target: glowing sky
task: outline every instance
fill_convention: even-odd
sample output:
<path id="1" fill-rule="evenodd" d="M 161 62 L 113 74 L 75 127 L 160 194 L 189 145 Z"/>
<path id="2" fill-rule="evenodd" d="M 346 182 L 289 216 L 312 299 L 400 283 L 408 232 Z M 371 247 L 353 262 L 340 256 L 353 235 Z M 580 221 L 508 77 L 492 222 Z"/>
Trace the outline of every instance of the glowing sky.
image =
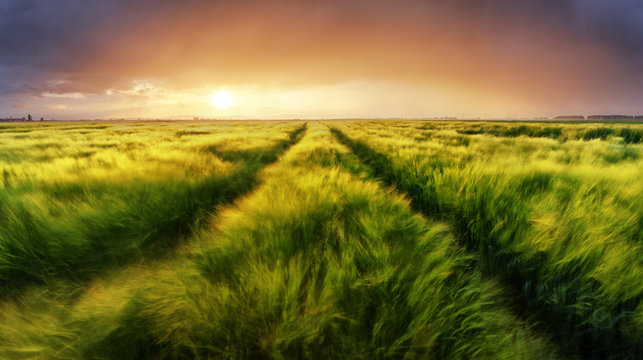
<path id="1" fill-rule="evenodd" d="M 32 115 L 37 118 L 180 118 L 205 117 L 230 118 L 432 117 L 437 116 L 482 117 L 541 116 L 612 113 L 643 114 L 643 0 L 328 0 L 215 1 L 195 0 L 56 0 L 0 0 L 0 117 Z M 211 98 L 222 91 L 230 97 L 230 107 L 216 107 Z"/>

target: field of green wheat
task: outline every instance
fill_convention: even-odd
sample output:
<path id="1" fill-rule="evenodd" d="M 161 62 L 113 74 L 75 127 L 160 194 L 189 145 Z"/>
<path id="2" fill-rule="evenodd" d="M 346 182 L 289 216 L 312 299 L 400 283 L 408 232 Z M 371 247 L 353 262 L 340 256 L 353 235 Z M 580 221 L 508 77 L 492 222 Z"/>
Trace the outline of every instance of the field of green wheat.
<path id="1" fill-rule="evenodd" d="M 640 359 L 643 354 L 643 123 L 543 123 L 436 121 L 145 121 L 137 122 L 63 122 L 0 124 L 0 359 Z"/>

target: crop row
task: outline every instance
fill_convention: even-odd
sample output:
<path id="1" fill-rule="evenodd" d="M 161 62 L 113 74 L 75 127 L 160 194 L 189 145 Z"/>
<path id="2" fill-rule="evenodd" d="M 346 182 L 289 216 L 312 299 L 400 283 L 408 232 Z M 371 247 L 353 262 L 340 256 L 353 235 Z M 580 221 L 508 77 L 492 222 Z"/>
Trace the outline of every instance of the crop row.
<path id="1" fill-rule="evenodd" d="M 564 127 L 547 126 L 543 127 L 521 125 L 517 126 L 503 126 L 467 128 L 455 130 L 461 134 L 471 135 L 482 134 L 487 134 L 504 137 L 516 137 L 520 136 L 537 137 L 541 137 L 557 139 L 563 135 Z M 623 128 L 617 129 L 609 127 L 599 127 L 585 130 L 575 134 L 575 138 L 586 140 L 600 139 L 604 140 L 611 136 L 622 137 L 625 144 L 638 144 L 643 142 L 643 129 Z"/>
<path id="2" fill-rule="evenodd" d="M 220 153 L 221 157 L 236 164 L 230 171 L 216 172 L 197 178 L 174 178 L 146 180 L 45 183 L 36 188 L 3 189 L 0 193 L 0 291 L 3 297 L 19 291 L 26 285 L 47 283 L 56 278 L 79 281 L 85 280 L 109 268 L 139 260 L 146 253 L 162 254 L 175 246 L 218 205 L 227 203 L 256 186 L 258 182 L 257 173 L 263 166 L 276 160 L 278 155 L 300 139 L 305 129 L 305 125 L 291 132 L 287 138 L 270 147 L 230 153 Z M 207 147 L 201 151 L 211 152 Z"/>
<path id="3" fill-rule="evenodd" d="M 641 252 L 643 215 L 640 211 L 640 199 L 628 199 L 612 194 L 602 183 L 584 185 L 580 179 L 541 171 L 509 175 L 491 172 L 477 172 L 459 163 L 461 159 L 448 152 L 431 154 L 395 145 L 395 137 L 377 149 L 375 140 L 356 140 L 335 127 L 333 134 L 371 168 L 378 178 L 408 194 L 414 208 L 429 216 L 445 218 L 456 224 L 460 241 L 476 255 L 481 269 L 500 278 L 517 293 L 525 315 L 537 321 L 572 354 L 595 358 L 639 358 L 643 352 L 643 309 L 641 302 L 643 295 Z M 620 222 L 609 228 L 600 228 L 601 222 L 592 223 L 592 218 L 608 212 Z"/>
<path id="4" fill-rule="evenodd" d="M 440 223 L 428 222 L 410 209 L 406 201 L 381 189 L 376 182 L 359 179 L 354 160 L 344 147 L 334 142 L 326 129 L 316 128 L 273 167 L 264 173 L 265 181 L 254 193 L 216 217 L 216 228 L 200 236 L 200 250 L 185 265 L 147 280 L 155 284 L 136 294 L 113 321 L 99 329 L 114 329 L 107 334 L 66 330 L 81 337 L 67 342 L 77 344 L 75 351 L 85 357 L 107 354 L 114 358 L 352 358 L 356 359 L 425 357 L 436 358 L 542 359 L 554 356 L 549 345 L 523 326 L 507 312 L 497 287 L 470 268 L 471 257 L 455 246 L 448 227 Z M 71 322 L 76 328 L 89 327 L 85 321 Z"/>

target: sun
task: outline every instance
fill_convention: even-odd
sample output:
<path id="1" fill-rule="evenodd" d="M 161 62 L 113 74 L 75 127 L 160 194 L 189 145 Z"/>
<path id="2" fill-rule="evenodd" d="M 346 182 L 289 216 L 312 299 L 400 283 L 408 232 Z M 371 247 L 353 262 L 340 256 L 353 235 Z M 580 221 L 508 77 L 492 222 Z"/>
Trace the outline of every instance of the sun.
<path id="1" fill-rule="evenodd" d="M 212 94 L 210 100 L 212 104 L 216 107 L 220 109 L 226 109 L 231 107 L 235 103 L 229 91 L 225 90 L 219 90 Z"/>

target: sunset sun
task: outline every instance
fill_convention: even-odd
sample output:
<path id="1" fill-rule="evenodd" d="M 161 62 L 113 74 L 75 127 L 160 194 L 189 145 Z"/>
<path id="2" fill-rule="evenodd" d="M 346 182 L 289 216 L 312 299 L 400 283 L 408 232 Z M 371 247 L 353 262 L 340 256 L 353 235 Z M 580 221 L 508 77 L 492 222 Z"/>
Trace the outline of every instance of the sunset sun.
<path id="1" fill-rule="evenodd" d="M 234 101 L 229 91 L 225 90 L 219 90 L 211 95 L 211 102 L 216 108 L 221 109 L 227 109 L 234 105 Z"/>

